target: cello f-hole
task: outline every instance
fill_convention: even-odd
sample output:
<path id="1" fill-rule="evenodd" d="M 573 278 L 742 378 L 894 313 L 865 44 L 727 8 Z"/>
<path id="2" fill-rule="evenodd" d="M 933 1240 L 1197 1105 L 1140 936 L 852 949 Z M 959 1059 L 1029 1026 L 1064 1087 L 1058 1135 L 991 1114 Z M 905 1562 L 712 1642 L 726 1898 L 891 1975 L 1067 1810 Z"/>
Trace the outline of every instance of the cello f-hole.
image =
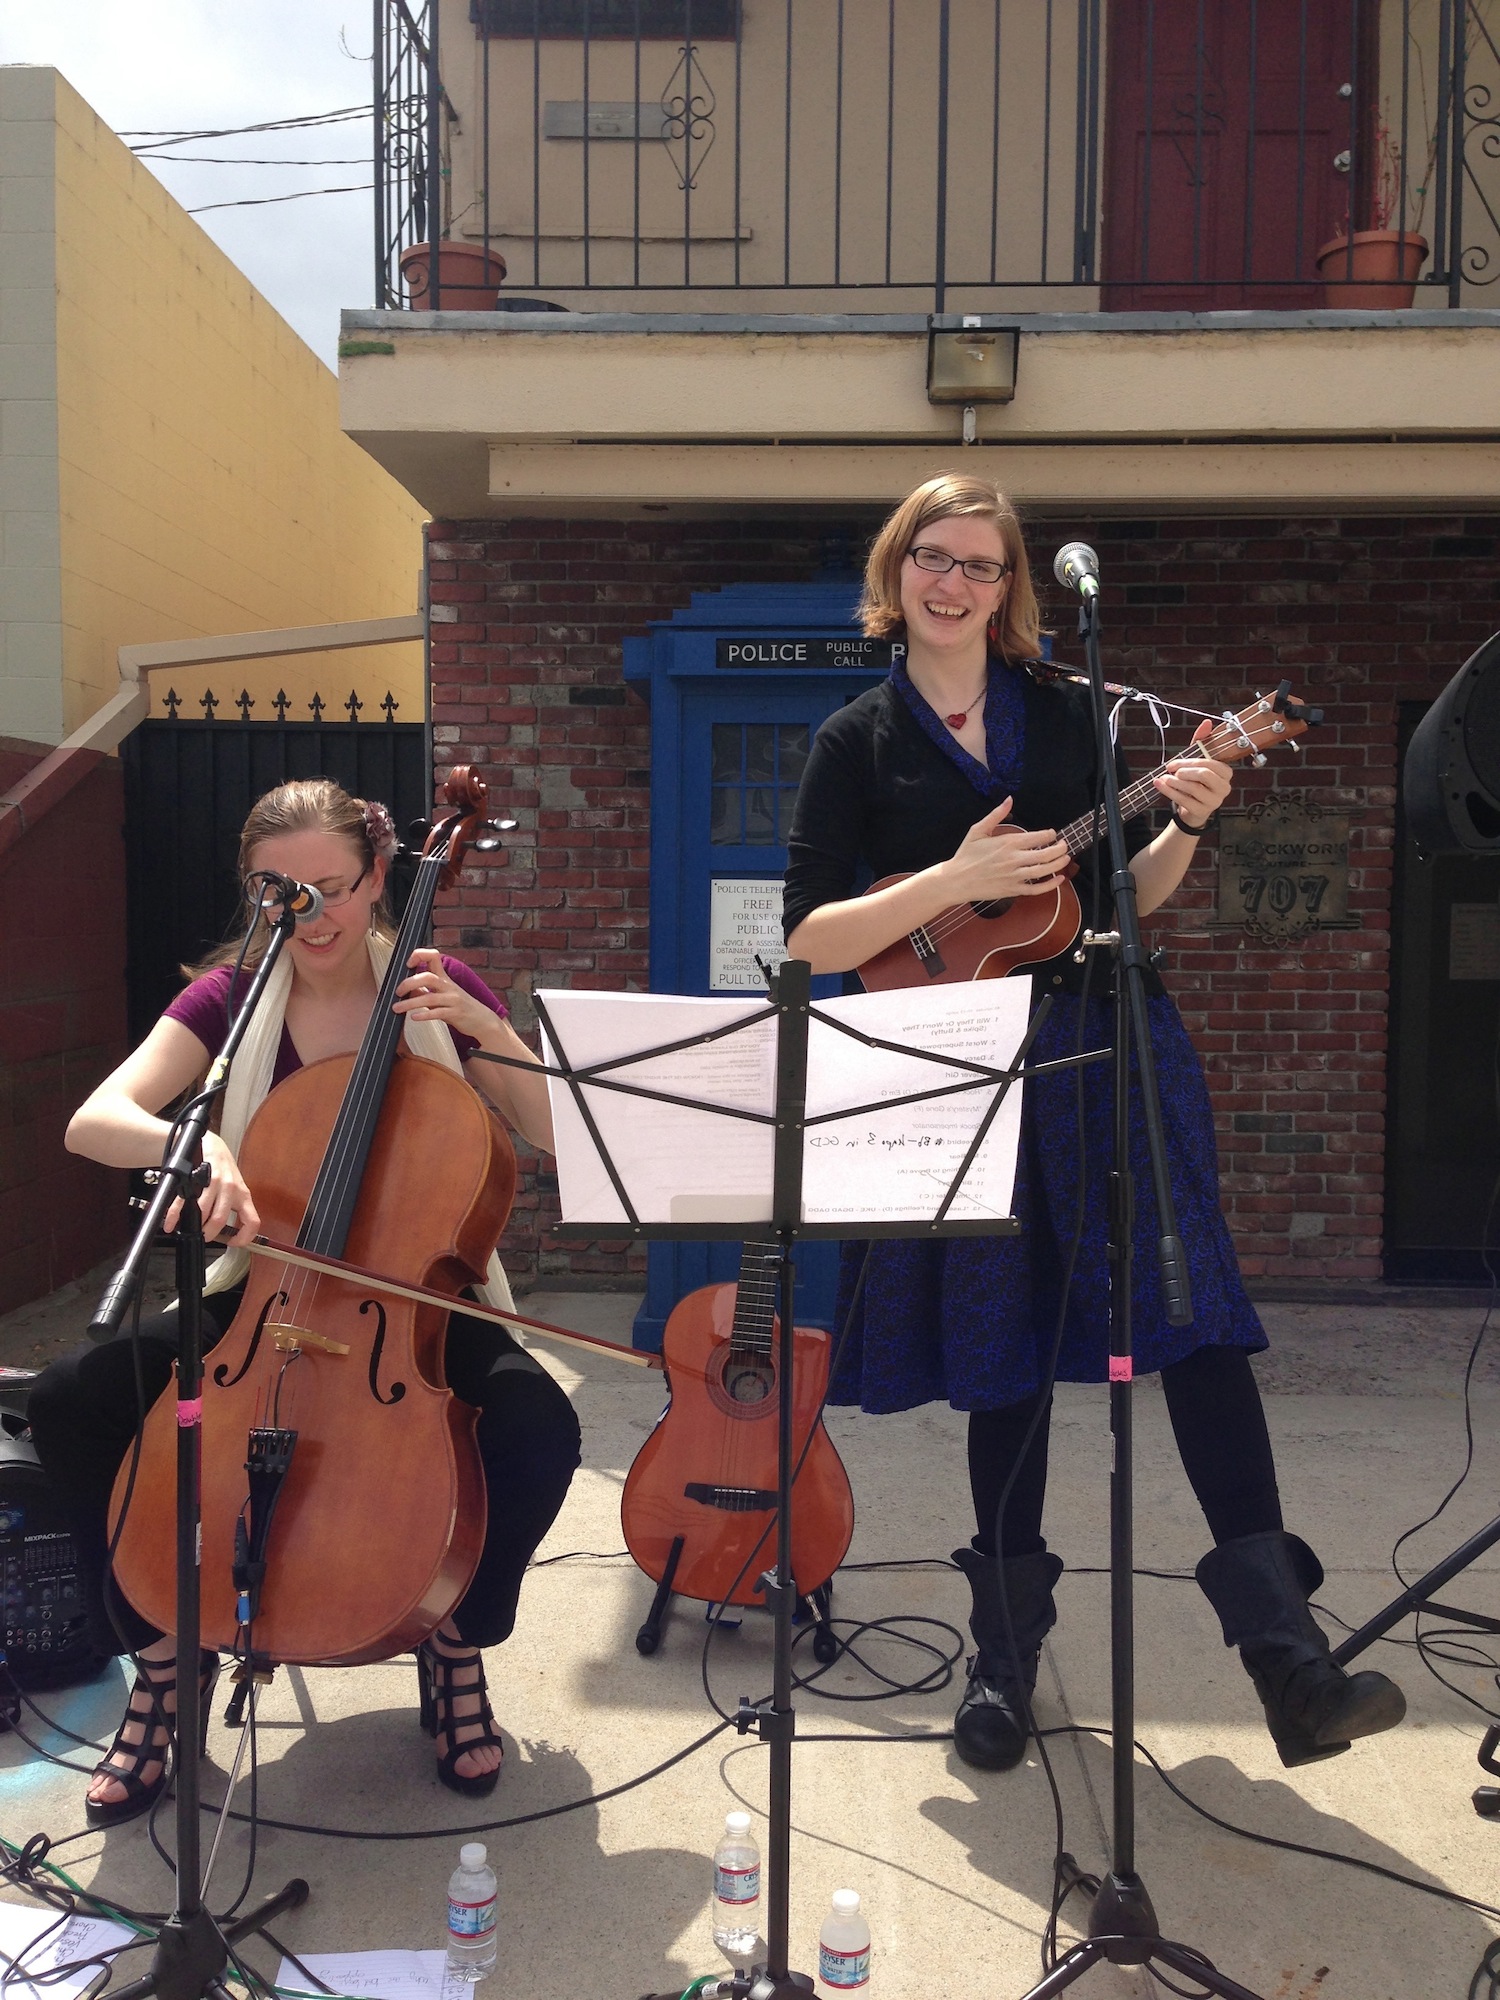
<path id="1" fill-rule="evenodd" d="M 362 1315 L 373 1311 L 377 1317 L 376 1330 L 372 1341 L 368 1376 L 370 1390 L 376 1401 L 387 1406 L 394 1405 L 404 1398 L 407 1386 L 401 1381 L 392 1382 L 389 1395 L 382 1395 L 379 1380 L 379 1368 L 386 1334 L 386 1315 L 383 1306 L 377 1300 L 367 1299 L 361 1302 L 359 1309 Z"/>
<path id="2" fill-rule="evenodd" d="M 285 1291 L 277 1291 L 267 1299 L 257 1319 L 243 1359 L 237 1372 L 231 1376 L 228 1363 L 221 1363 L 213 1372 L 213 1380 L 220 1387 L 229 1387 L 239 1382 L 251 1367 L 259 1347 L 267 1320 L 273 1310 L 287 1303 L 288 1295 Z"/>

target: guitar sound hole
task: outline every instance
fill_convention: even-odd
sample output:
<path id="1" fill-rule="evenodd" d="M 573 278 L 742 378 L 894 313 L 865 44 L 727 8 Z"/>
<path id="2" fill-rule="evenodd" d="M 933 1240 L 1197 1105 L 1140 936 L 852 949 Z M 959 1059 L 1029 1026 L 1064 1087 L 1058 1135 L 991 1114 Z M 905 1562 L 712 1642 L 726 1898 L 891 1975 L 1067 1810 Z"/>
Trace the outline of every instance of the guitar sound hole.
<path id="1" fill-rule="evenodd" d="M 763 1403 L 776 1386 L 774 1369 L 768 1361 L 755 1357 L 730 1356 L 726 1362 L 722 1378 L 724 1389 L 732 1402 L 742 1406 Z"/>
<path id="2" fill-rule="evenodd" d="M 1006 898 L 972 903 L 971 908 L 974 915 L 986 919 L 1003 916 L 1012 906 L 1015 899 Z"/>

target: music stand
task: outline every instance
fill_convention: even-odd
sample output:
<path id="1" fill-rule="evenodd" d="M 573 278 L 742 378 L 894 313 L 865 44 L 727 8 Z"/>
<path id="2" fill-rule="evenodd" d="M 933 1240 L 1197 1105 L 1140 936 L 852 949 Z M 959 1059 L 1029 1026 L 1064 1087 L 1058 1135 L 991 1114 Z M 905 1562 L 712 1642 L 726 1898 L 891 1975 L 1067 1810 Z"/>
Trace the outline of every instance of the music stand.
<path id="1" fill-rule="evenodd" d="M 1045 997 L 1026 1025 L 1011 1059 L 1002 1066 L 883 1039 L 810 1003 L 811 967 L 791 959 L 771 975 L 769 1000 L 729 1025 L 604 1061 L 572 1064 L 545 995 L 533 999 L 554 1063 L 542 1065 L 548 1075 L 564 1084 L 625 1219 L 567 1220 L 555 1232 L 570 1239 L 742 1240 L 747 1234 L 781 1244 L 779 1315 L 782 1340 L 795 1325 L 793 1245 L 799 1238 L 876 1239 L 1016 1233 L 1020 1225 L 1007 1214 L 954 1215 L 955 1208 L 974 1201 L 965 1189 L 1013 1084 L 1020 1078 L 1103 1059 L 1102 1050 L 1028 1067 L 1025 1058 L 1051 1006 Z M 594 1088 L 772 1127 L 772 1190 L 768 1213 L 678 1221 L 642 1221 L 585 1093 Z M 806 1136 L 853 1118 L 871 1118 L 981 1089 L 994 1091 L 950 1177 L 944 1162 L 942 1192 L 927 1219 L 805 1221 L 803 1217 Z M 792 1657 L 793 1615 L 797 1594 L 791 1559 L 794 1431 L 793 1368 L 778 1356 L 778 1473 L 775 1559 L 761 1581 L 774 1619 L 773 1691 L 769 1701 L 755 1705 L 742 1696 L 736 1722 L 741 1735 L 754 1729 L 770 1748 L 765 1965 L 735 1974 L 729 1989 L 746 2000 L 794 2000 L 811 1990 L 812 1980 L 789 1966 L 791 1751 L 795 1733 Z M 774 1103 L 769 1110 L 734 1108 L 627 1081 L 618 1072 L 723 1039 L 772 1019 L 776 1034 Z M 941 1066 L 959 1078 L 861 1104 L 808 1114 L 808 1042 L 812 1021 L 871 1050 Z M 978 1000 L 975 989 L 946 987 L 941 994 L 967 993 L 970 1009 L 1001 1004 L 999 987 Z M 1014 1176 L 1014 1137 L 1008 1163 Z M 916 1005 L 927 996 L 904 995 Z M 620 996 L 588 995 L 603 1002 Z"/>

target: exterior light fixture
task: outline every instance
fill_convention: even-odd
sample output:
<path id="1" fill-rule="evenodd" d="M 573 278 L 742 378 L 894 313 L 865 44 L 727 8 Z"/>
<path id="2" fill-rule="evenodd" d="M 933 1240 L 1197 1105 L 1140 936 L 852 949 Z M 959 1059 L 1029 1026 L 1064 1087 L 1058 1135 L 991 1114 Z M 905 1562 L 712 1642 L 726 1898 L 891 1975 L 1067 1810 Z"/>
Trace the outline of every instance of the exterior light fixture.
<path id="1" fill-rule="evenodd" d="M 981 315 L 964 315 L 954 323 L 945 316 L 933 316 L 929 323 L 927 396 L 930 403 L 963 406 L 963 443 L 977 443 L 977 405 L 1011 402 L 1015 397 L 1018 368 L 1019 328 L 1014 325 L 986 325 Z"/>

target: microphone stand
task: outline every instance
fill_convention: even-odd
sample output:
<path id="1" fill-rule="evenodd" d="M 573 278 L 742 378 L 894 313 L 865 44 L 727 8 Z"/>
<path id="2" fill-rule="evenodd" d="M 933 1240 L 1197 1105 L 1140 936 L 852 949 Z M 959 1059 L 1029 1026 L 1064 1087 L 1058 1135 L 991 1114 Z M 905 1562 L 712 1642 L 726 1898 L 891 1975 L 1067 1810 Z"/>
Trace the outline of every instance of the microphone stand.
<path id="1" fill-rule="evenodd" d="M 176 1367 L 176 1759 L 175 1763 L 176 1891 L 174 1910 L 160 1928 L 150 1973 L 113 1991 L 113 2000 L 201 2000 L 232 2000 L 222 1978 L 230 1962 L 230 1945 L 307 1900 L 309 1885 L 300 1877 L 221 1930 L 204 1903 L 200 1857 L 202 1704 L 199 1679 L 200 1625 L 199 1552 L 204 1239 L 197 1195 L 208 1179 L 200 1153 L 212 1103 L 227 1083 L 228 1072 L 272 971 L 297 921 L 294 909 L 284 904 L 246 995 L 205 1081 L 176 1130 L 151 1200 L 122 1266 L 109 1284 L 88 1329 L 91 1338 L 105 1340 L 116 1334 L 169 1205 L 181 1198 L 177 1232 L 178 1352 Z"/>
<path id="2" fill-rule="evenodd" d="M 1193 1315 L 1186 1261 L 1177 1229 L 1150 1033 L 1145 978 L 1148 957 L 1141 938 L 1135 879 L 1129 867 L 1099 645 L 1098 580 L 1090 551 L 1088 569 L 1063 565 L 1072 548 L 1059 557 L 1059 579 L 1080 591 L 1079 633 L 1085 644 L 1103 796 L 1115 929 L 1101 934 L 1083 931 L 1082 948 L 1111 948 L 1115 963 L 1114 1080 L 1114 1160 L 1109 1186 L 1110 1323 L 1109 1395 L 1112 1460 L 1110 1492 L 1111 1628 L 1111 1697 L 1113 1812 L 1111 1865 L 1102 1880 L 1081 1872 L 1070 1855 L 1063 1857 L 1066 1890 L 1087 1889 L 1093 1898 L 1087 1935 L 1024 1998 L 1042 2000 L 1063 1992 L 1101 1960 L 1124 1966 L 1160 1966 L 1188 1975 L 1203 1989 L 1226 2000 L 1258 2000 L 1258 1996 L 1220 1972 L 1195 1948 L 1163 1938 L 1148 1891 L 1136 1868 L 1134 1764 L 1135 1690 L 1133 1591 L 1133 1341 L 1131 1292 L 1135 1190 L 1131 1164 L 1130 1057 L 1134 1051 L 1158 1222 L 1158 1254 L 1168 1317 L 1172 1325 L 1188 1325 Z"/>

